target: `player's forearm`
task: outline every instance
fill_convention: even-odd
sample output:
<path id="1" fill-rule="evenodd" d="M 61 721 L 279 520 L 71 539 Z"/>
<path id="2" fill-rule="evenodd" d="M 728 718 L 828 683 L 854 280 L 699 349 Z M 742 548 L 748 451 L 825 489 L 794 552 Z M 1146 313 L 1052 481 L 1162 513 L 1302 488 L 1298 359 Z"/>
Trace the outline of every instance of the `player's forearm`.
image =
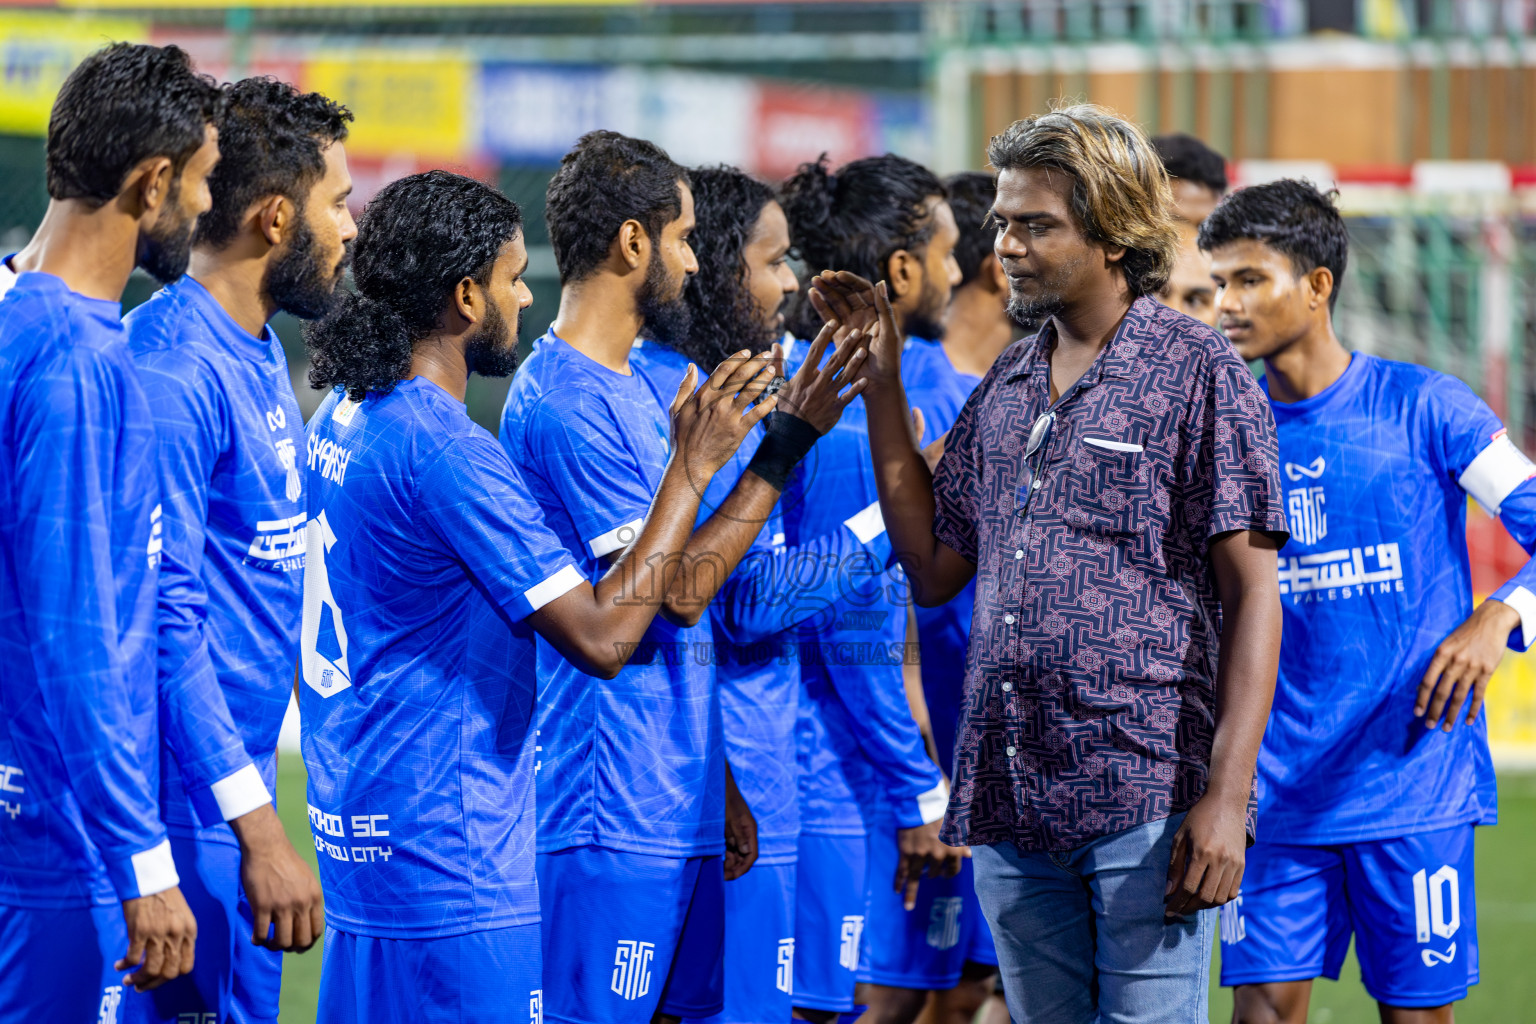
<path id="1" fill-rule="evenodd" d="M 1211 753 L 1208 793 L 1237 805 L 1248 801 L 1259 749 L 1273 702 L 1283 621 L 1274 567 L 1274 544 L 1249 545 L 1245 540 L 1259 535 L 1238 534 L 1221 557 L 1212 549 L 1221 601 L 1223 621 L 1216 685 L 1215 731 Z"/>
<path id="2" fill-rule="evenodd" d="M 935 503 L 932 478 L 913 432 L 910 409 L 899 378 L 866 390 L 865 399 L 874 471 L 882 513 L 891 543 L 911 583 L 917 603 L 924 606 L 938 605 L 958 594 L 966 580 L 948 580 L 938 557 L 939 542 L 933 533 Z"/>
<path id="3" fill-rule="evenodd" d="M 686 559 L 686 552 L 696 524 L 701 497 L 709 481 L 691 479 L 689 470 L 679 458 L 669 461 L 656 495 L 637 538 L 594 587 L 594 602 L 604 618 L 599 626 L 606 638 L 621 643 L 637 643 L 663 605 Z"/>
<path id="4" fill-rule="evenodd" d="M 780 496 L 779 489 L 750 470 L 745 472 L 719 508 L 688 540 L 685 553 L 666 593 L 664 611 L 668 618 L 683 625 L 694 625 L 747 553 Z"/>

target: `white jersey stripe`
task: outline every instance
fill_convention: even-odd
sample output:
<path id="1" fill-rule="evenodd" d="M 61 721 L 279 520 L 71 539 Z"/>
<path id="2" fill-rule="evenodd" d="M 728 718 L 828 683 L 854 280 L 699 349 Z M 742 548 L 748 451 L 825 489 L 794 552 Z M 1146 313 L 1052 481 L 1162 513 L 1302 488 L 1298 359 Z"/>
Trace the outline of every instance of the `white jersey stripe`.
<path id="1" fill-rule="evenodd" d="M 635 519 L 592 539 L 588 543 L 593 556 L 600 558 L 626 547 L 635 540 L 644 524 L 644 519 Z"/>
<path id="2" fill-rule="evenodd" d="M 584 581 L 584 577 L 574 565 L 568 564 L 556 573 L 525 592 L 525 597 L 530 606 L 530 612 L 536 611 L 545 605 L 569 592 Z"/>

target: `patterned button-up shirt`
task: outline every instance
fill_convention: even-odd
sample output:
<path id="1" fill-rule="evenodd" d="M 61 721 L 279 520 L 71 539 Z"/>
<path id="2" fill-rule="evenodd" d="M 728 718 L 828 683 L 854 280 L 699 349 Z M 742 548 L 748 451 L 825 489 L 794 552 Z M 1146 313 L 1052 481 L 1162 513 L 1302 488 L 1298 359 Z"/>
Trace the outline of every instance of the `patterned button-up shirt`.
<path id="1" fill-rule="evenodd" d="M 942 835 L 951 844 L 1011 842 L 1023 850 L 1069 850 L 1094 839 L 1189 809 L 1206 791 L 1214 729 L 1220 610 L 1207 552 L 1211 538 L 1230 531 L 1253 530 L 1285 535 L 1275 427 L 1264 393 L 1226 340 L 1210 328 L 1143 297 L 1135 301 L 1112 340 L 1084 376 L 1052 405 L 1048 391 L 1053 326 L 1008 348 L 972 395 L 954 427 L 935 477 L 937 538 L 977 565 L 977 586 L 952 797 Z M 1048 412 L 1055 416 L 1036 453 L 1026 458 L 1032 426 Z"/>

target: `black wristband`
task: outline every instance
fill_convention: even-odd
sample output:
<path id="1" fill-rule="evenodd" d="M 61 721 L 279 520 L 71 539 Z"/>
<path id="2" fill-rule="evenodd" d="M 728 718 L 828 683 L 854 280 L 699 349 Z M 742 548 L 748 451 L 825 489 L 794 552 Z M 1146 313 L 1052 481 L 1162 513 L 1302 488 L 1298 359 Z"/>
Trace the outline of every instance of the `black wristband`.
<path id="1" fill-rule="evenodd" d="M 810 423 L 796 416 L 777 410 L 768 414 L 763 421 L 765 437 L 747 466 L 748 470 L 756 474 L 780 491 L 784 489 L 791 472 L 821 436 Z"/>

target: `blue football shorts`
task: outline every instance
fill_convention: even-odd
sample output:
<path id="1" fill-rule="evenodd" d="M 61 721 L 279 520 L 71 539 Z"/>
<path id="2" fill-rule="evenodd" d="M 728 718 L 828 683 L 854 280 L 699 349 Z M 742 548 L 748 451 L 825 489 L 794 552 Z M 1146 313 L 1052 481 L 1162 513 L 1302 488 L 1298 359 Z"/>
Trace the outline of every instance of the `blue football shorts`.
<path id="1" fill-rule="evenodd" d="M 1221 984 L 1228 986 L 1309 979 L 1321 976 L 1337 979 L 1353 934 L 1365 988 L 1378 1002 L 1401 1007 L 1434 1007 L 1461 1000 L 1479 979 L 1474 878 L 1474 828 L 1471 824 L 1398 838 L 1328 846 L 1299 846 L 1261 842 L 1249 849 L 1240 895 L 1221 909 Z"/>
<path id="2" fill-rule="evenodd" d="M 724 1009 L 720 1014 L 696 1019 L 699 1024 L 784 1024 L 791 1018 L 795 951 L 794 909 L 795 905 L 796 863 L 765 864 L 759 860 L 743 877 L 724 883 L 725 916 L 724 963 Z"/>
<path id="3" fill-rule="evenodd" d="M 128 950 L 128 939 L 121 905 L 116 904 L 74 909 L 0 907 L 0 1021 L 46 1021 L 55 1024 L 121 1024 L 126 992 L 122 977 L 129 972 L 117 972 L 112 965 Z"/>
<path id="4" fill-rule="evenodd" d="M 723 1009 L 724 886 L 722 857 L 669 858 L 583 846 L 537 856 L 542 914 L 545 972 L 551 983 L 545 989 L 544 1018 L 562 1024 L 648 1024 L 658 1007 L 666 1014 L 690 1018 L 712 1017 Z"/>
<path id="5" fill-rule="evenodd" d="M 866 841 L 864 836 L 801 835 L 799 843 L 796 882 L 793 1005 L 810 1009 L 852 1012 L 867 910 L 865 886 L 866 870 Z"/>

